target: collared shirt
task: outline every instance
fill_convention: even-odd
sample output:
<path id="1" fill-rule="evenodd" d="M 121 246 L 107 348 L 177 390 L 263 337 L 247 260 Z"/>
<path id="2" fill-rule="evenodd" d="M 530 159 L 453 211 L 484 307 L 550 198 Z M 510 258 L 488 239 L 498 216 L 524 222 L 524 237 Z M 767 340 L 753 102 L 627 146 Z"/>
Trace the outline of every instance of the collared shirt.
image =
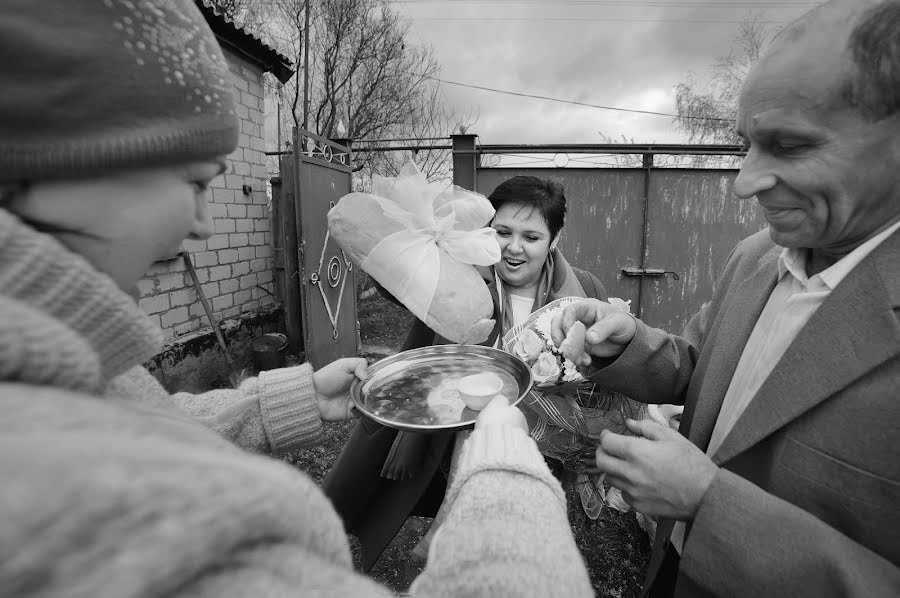
<path id="1" fill-rule="evenodd" d="M 778 261 L 778 273 L 779 281 L 773 290 L 745 346 L 725 396 L 706 452 L 710 457 L 714 455 L 797 335 L 816 310 L 847 275 L 880 244 L 900 228 L 900 221 L 869 239 L 833 265 L 810 278 L 806 274 L 807 249 L 783 249 Z M 680 554 L 685 529 L 683 523 L 677 522 L 670 538 Z"/>

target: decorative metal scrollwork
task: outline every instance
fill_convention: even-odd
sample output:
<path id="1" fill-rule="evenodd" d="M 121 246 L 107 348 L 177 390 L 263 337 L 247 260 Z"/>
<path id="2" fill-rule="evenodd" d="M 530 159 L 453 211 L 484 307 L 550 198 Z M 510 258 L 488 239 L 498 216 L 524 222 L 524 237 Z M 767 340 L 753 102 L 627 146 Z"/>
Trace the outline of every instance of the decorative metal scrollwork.
<path id="1" fill-rule="evenodd" d="M 303 154 L 312 158 L 316 158 L 328 163 L 338 163 L 349 167 L 351 157 L 349 153 L 340 151 L 334 146 L 328 142 L 314 137 L 301 130 L 299 134 L 301 138 L 299 145 Z"/>
<path id="2" fill-rule="evenodd" d="M 334 255 L 329 262 L 328 273 L 328 283 L 332 288 L 336 288 L 342 277 L 342 270 L 340 260 Z"/>
<path id="3" fill-rule="evenodd" d="M 635 153 L 610 153 L 581 151 L 576 148 L 570 151 L 528 153 L 527 148 L 523 148 L 521 153 L 493 153 L 486 151 L 480 155 L 480 168 L 503 168 L 507 167 L 528 168 L 594 168 L 603 169 L 626 168 L 647 168 L 643 163 L 643 156 L 653 156 L 652 168 L 703 169 L 734 169 L 740 166 L 743 155 L 704 153 L 692 154 L 668 154 L 653 152 L 642 152 L 635 148 Z"/>
<path id="4" fill-rule="evenodd" d="M 339 335 L 338 324 L 343 296 L 348 276 L 352 269 L 352 264 L 347 258 L 345 253 L 341 249 L 341 257 L 332 256 L 328 263 L 325 275 L 331 289 L 340 286 L 336 307 L 333 310 L 325 291 L 322 283 L 322 269 L 325 264 L 326 250 L 330 237 L 330 230 L 326 235 L 323 243 L 317 270 L 310 274 L 309 283 L 318 287 L 330 321 L 333 329 L 332 336 L 336 341 Z"/>
<path id="5" fill-rule="evenodd" d="M 554 154 L 553 159 L 553 164 L 558 168 L 562 168 L 568 165 L 570 160 L 569 155 L 564 152 Z"/>

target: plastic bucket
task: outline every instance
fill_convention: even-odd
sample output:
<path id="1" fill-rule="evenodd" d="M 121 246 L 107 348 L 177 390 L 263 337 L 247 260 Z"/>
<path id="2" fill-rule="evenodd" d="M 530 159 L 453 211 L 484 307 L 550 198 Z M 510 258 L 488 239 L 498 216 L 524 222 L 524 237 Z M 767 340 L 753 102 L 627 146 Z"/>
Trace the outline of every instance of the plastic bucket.
<path id="1" fill-rule="evenodd" d="M 288 345 L 286 335 L 278 333 L 267 333 L 253 340 L 251 345 L 254 363 L 258 371 L 261 371 L 280 368 L 285 366 L 286 352 Z"/>

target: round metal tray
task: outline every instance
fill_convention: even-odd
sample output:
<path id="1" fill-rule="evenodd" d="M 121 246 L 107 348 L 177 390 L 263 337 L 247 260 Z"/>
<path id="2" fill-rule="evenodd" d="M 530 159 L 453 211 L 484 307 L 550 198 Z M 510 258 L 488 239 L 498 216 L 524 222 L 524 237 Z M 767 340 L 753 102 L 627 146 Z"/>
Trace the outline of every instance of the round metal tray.
<path id="1" fill-rule="evenodd" d="M 438 345 L 405 351 L 386 358 L 369 367 L 370 375 L 366 381 L 355 380 L 349 393 L 356 407 L 364 416 L 394 429 L 421 432 L 451 431 L 469 428 L 474 424 L 478 412 L 468 408 L 456 394 L 454 403 L 454 380 L 464 375 L 486 372 L 496 373 L 508 382 L 513 381 L 517 387 L 517 394 L 510 384 L 504 387 L 504 393 L 513 399 L 509 402 L 514 405 L 521 401 L 533 385 L 531 372 L 527 365 L 517 357 L 498 349 L 476 345 Z M 430 423 L 417 423 L 411 414 L 393 412 L 394 404 L 387 412 L 376 405 L 377 401 L 389 402 L 393 388 L 403 387 L 404 383 L 421 392 L 429 392 L 428 405 L 437 385 L 447 385 L 441 393 L 441 420 Z M 422 398 L 415 410 L 422 411 Z"/>

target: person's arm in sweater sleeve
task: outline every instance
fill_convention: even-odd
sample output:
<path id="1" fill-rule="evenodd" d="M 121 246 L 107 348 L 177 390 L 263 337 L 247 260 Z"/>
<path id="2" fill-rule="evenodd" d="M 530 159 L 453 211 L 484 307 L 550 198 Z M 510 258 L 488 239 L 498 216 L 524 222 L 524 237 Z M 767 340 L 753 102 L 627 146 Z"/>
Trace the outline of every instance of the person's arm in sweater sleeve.
<path id="1" fill-rule="evenodd" d="M 172 399 L 178 407 L 242 448 L 259 452 L 278 454 L 318 444 L 322 438 L 322 421 L 349 420 L 351 407 L 348 392 L 355 375 L 364 378 L 366 363 L 363 358 L 345 358 L 336 361 L 314 372 L 309 364 L 260 372 L 258 376 L 244 380 L 237 389 L 222 389 L 200 394 L 174 393 Z"/>
<path id="2" fill-rule="evenodd" d="M 482 412 L 474 430 L 461 451 L 459 462 L 445 500 L 450 506 L 446 520 L 431 542 L 426 568 L 409 590 L 413 596 L 554 596 L 589 597 L 594 595 L 584 563 L 573 537 L 567 516 L 565 496 L 559 482 L 553 477 L 535 443 L 528 435 L 524 416 L 514 407 L 495 407 L 491 405 Z"/>

